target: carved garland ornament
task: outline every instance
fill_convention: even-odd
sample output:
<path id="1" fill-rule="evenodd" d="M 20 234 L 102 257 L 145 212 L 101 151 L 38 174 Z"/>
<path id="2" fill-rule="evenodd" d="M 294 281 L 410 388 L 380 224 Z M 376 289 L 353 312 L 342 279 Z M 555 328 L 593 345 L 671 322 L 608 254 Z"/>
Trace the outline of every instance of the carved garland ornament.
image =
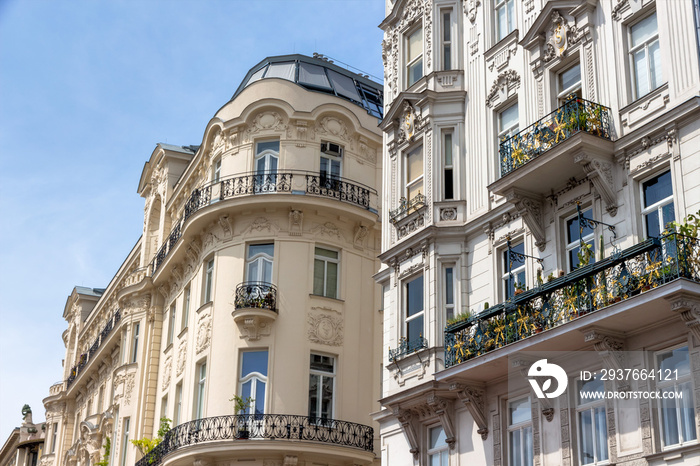
<path id="1" fill-rule="evenodd" d="M 505 100 L 511 92 L 519 87 L 521 79 L 519 74 L 515 70 L 509 69 L 499 74 L 497 78 L 495 79 L 487 96 L 486 103 L 487 107 L 492 107 L 499 100 Z"/>
<path id="2" fill-rule="evenodd" d="M 308 315 L 308 337 L 311 342 L 332 346 L 341 346 L 343 343 L 343 322 L 342 318 L 335 317 L 324 315 Z"/>

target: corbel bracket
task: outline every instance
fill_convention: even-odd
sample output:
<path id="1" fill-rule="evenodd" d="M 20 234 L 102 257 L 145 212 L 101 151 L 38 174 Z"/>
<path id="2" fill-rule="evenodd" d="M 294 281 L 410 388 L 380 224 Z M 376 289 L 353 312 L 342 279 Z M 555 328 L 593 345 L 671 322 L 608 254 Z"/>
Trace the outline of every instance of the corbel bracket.
<path id="1" fill-rule="evenodd" d="M 616 215 L 618 207 L 617 205 L 613 174 L 613 164 L 592 157 L 586 154 L 581 153 L 574 156 L 574 162 L 580 164 L 583 168 L 588 178 L 593 184 L 597 192 L 599 193 L 605 204 L 607 212 L 613 217 Z"/>
<path id="2" fill-rule="evenodd" d="M 543 202 L 541 197 L 516 189 L 512 189 L 505 193 L 506 200 L 510 203 L 514 205 L 517 211 L 522 218 L 535 239 L 535 244 L 540 251 L 544 251 L 546 244 L 546 238 L 544 224 Z"/>
<path id="3" fill-rule="evenodd" d="M 468 410 L 478 427 L 477 433 L 481 435 L 482 440 L 487 440 L 489 432 L 485 409 L 485 390 L 480 387 L 472 385 L 452 384 L 449 389 L 456 392 L 459 399 Z"/>

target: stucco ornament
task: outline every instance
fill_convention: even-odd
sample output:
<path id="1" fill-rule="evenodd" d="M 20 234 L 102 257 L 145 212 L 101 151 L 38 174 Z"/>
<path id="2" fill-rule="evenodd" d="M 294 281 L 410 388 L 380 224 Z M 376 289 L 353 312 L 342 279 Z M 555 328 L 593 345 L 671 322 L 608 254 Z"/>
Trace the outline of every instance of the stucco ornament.
<path id="1" fill-rule="evenodd" d="M 209 347 L 211 339 L 211 320 L 207 315 L 201 319 L 197 332 L 197 340 L 196 351 L 198 355 L 200 353 Z"/>
<path id="2" fill-rule="evenodd" d="M 550 25 L 546 34 L 547 41 L 545 45 L 545 52 L 543 57 L 543 61 L 547 62 L 559 57 L 565 56 L 569 47 L 579 42 L 584 33 L 578 29 L 575 25 L 570 25 L 564 17 L 555 9 L 550 16 Z"/>
<path id="3" fill-rule="evenodd" d="M 178 351 L 178 360 L 177 364 L 176 375 L 179 377 L 184 371 L 186 360 L 187 343 L 186 341 L 180 344 Z"/>
<path id="4" fill-rule="evenodd" d="M 331 346 L 341 346 L 343 343 L 343 319 L 325 315 L 308 315 L 308 322 L 309 326 L 308 331 L 308 337 L 311 342 L 323 344 Z"/>

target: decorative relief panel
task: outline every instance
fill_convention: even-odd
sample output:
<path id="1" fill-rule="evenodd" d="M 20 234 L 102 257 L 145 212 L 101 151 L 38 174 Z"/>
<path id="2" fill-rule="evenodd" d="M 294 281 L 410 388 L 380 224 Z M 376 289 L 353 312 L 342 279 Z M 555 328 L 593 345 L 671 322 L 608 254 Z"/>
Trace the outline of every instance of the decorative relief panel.
<path id="1" fill-rule="evenodd" d="M 187 348 L 187 340 L 181 342 L 178 351 L 178 357 L 176 371 L 176 376 L 180 376 L 184 372 L 186 360 Z"/>
<path id="2" fill-rule="evenodd" d="M 252 122 L 245 131 L 245 139 L 247 143 L 253 140 L 254 135 L 262 131 L 270 130 L 277 131 L 287 131 L 288 127 L 278 112 L 269 111 L 265 112 L 261 112 L 254 117 Z"/>
<path id="3" fill-rule="evenodd" d="M 342 346 L 343 342 L 343 322 L 342 318 L 319 314 L 308 314 L 308 337 L 311 342 L 332 346 Z"/>
<path id="4" fill-rule="evenodd" d="M 169 386 L 171 380 L 172 368 L 172 356 L 168 355 L 165 361 L 164 367 L 163 382 L 163 390 L 167 390 Z"/>
<path id="5" fill-rule="evenodd" d="M 486 103 L 487 107 L 493 107 L 499 103 L 507 100 L 510 96 L 515 94 L 520 85 L 521 78 L 517 71 L 510 69 L 499 74 L 497 78 L 495 79 L 487 96 Z"/>
<path id="6" fill-rule="evenodd" d="M 543 60 L 545 63 L 555 59 L 566 55 L 568 48 L 578 43 L 585 34 L 585 31 L 579 29 L 575 24 L 571 25 L 557 10 L 553 10 L 550 19 L 550 25 L 546 33 L 546 37 L 545 50 L 543 56 Z"/>
<path id="7" fill-rule="evenodd" d="M 289 236 L 301 236 L 303 232 L 303 212 L 299 210 L 291 210 L 289 214 Z"/>
<path id="8" fill-rule="evenodd" d="M 211 319 L 209 315 L 204 315 L 199 321 L 197 330 L 196 347 L 196 353 L 198 354 L 205 350 L 210 346 L 211 336 Z"/>
<path id="9" fill-rule="evenodd" d="M 275 234 L 281 229 L 278 226 L 265 217 L 258 217 L 246 228 L 242 231 L 242 235 L 244 235 L 255 232 L 259 233 L 264 232 Z"/>
<path id="10" fill-rule="evenodd" d="M 322 236 L 326 236 L 342 240 L 346 239 L 342 235 L 338 227 L 332 222 L 327 222 L 323 224 L 318 224 L 310 230 L 313 234 Z"/>

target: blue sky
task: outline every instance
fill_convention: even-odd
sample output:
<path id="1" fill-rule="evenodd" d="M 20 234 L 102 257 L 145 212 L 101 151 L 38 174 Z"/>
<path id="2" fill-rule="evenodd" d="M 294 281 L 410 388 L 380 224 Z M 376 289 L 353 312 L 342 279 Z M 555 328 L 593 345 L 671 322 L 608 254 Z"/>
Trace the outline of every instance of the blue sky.
<path id="1" fill-rule="evenodd" d="M 48 387 L 61 379 L 64 348 L 61 335 L 67 326 L 61 315 L 73 286 L 105 287 L 141 234 L 144 205 L 136 190 L 141 171 L 158 141 L 180 145 L 199 144 L 208 120 L 233 94 L 248 69 L 268 55 L 322 53 L 376 76 L 382 76 L 380 23 L 384 13 L 384 0 L 92 1 L 0 0 L 0 331 L 0 444 L 4 443 L 12 428 L 21 424 L 21 406 L 31 404 L 36 422 L 45 418 L 41 400 L 48 395 Z"/>

